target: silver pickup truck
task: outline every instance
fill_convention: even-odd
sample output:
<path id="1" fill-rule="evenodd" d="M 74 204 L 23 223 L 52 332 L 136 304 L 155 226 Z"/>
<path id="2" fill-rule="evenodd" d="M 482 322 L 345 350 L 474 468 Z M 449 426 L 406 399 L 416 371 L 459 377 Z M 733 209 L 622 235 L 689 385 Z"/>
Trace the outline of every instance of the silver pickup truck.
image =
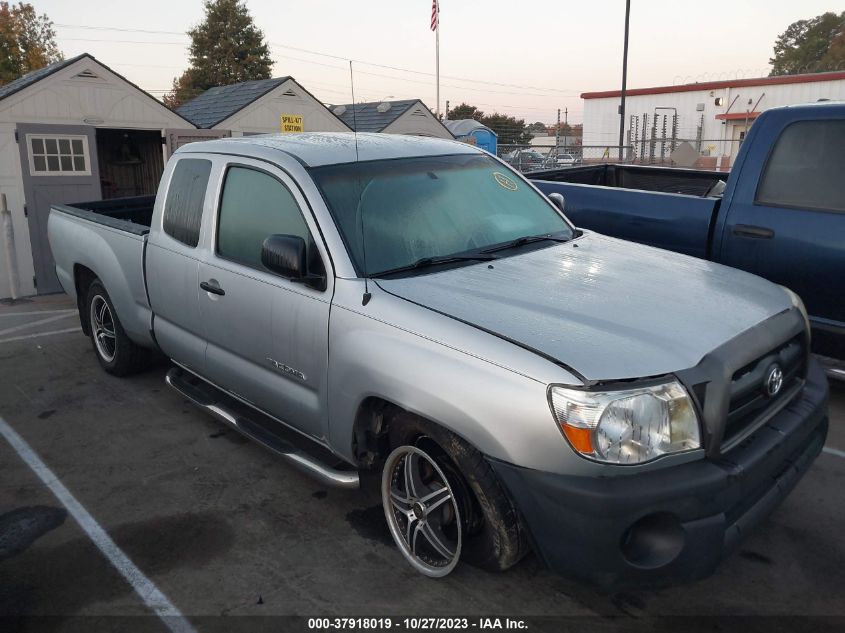
<path id="1" fill-rule="evenodd" d="M 822 448 L 827 432 L 827 383 L 808 351 L 808 320 L 800 298 L 783 287 L 720 265 L 576 229 L 564 216 L 562 199 L 548 199 L 512 168 L 481 150 L 456 142 L 393 135 L 302 134 L 219 140 L 186 145 L 169 160 L 157 196 L 53 207 L 48 229 L 59 280 L 78 304 L 81 322 L 105 371 L 120 376 L 141 369 L 154 351 L 174 361 L 167 384 L 212 414 L 329 485 L 356 487 L 363 472 L 378 472 L 386 521 L 402 556 L 425 576 L 445 576 L 462 560 L 490 569 L 507 569 L 532 548 L 550 568 L 607 586 L 685 581 L 705 576 L 792 489 Z"/>

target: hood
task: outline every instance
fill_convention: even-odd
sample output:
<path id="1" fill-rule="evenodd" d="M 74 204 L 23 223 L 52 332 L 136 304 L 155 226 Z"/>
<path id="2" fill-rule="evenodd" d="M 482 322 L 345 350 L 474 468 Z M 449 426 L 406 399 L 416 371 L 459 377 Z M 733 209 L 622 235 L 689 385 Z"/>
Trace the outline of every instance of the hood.
<path id="1" fill-rule="evenodd" d="M 754 275 L 706 261 L 589 232 L 577 240 L 497 260 L 414 277 L 377 280 L 380 287 L 393 294 L 509 339 L 557 360 L 590 380 L 625 379 L 661 375 L 695 366 L 708 352 L 762 321 L 791 307 L 790 297 L 780 287 Z"/>

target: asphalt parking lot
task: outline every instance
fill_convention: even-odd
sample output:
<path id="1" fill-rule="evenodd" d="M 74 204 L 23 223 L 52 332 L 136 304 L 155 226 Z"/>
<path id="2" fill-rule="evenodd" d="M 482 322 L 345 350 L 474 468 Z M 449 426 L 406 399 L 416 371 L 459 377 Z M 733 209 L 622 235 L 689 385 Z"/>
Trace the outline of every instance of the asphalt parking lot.
<path id="1" fill-rule="evenodd" d="M 690 586 L 607 595 L 546 571 L 532 555 L 507 573 L 492 574 L 464 565 L 444 580 L 428 580 L 413 572 L 390 542 L 378 498 L 366 493 L 327 490 L 199 411 L 164 385 L 165 364 L 128 379 L 112 378 L 99 368 L 88 340 L 80 333 L 72 303 L 64 296 L 54 296 L 0 307 L 0 417 L 17 433 L 125 555 L 199 631 L 216 616 L 254 615 L 349 616 L 404 614 L 428 615 L 599 616 L 616 623 L 652 616 L 845 616 L 845 502 L 845 384 L 832 385 L 830 431 L 826 449 L 791 495 L 712 577 Z M 153 615 L 149 607 L 11 444 L 0 436 L 0 616 L 46 617 L 58 631 L 75 616 Z M 35 540 L 3 531 L 22 516 L 38 528 Z"/>

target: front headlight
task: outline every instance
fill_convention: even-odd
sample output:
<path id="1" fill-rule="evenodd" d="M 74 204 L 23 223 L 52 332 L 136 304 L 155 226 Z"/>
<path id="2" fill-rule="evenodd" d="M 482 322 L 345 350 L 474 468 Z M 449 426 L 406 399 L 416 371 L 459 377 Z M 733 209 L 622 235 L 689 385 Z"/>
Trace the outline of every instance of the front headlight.
<path id="1" fill-rule="evenodd" d="M 565 436 L 574 449 L 582 455 L 597 461 L 620 464 L 636 464 L 646 462 L 667 454 L 691 450 L 701 446 L 698 420 L 693 404 L 685 389 L 676 380 L 664 384 L 617 391 L 593 392 L 553 385 L 550 390 L 550 399 L 553 412 Z"/>

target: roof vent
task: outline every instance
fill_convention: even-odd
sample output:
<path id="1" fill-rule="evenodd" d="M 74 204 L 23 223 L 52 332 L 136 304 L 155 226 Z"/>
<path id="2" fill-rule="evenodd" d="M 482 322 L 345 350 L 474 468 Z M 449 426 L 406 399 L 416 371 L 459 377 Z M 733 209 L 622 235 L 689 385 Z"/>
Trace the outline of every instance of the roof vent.
<path id="1" fill-rule="evenodd" d="M 412 112 L 410 116 L 420 116 L 425 117 L 426 113 L 422 110 L 418 108 Z"/>
<path id="2" fill-rule="evenodd" d="M 282 96 L 287 96 L 294 97 L 299 96 L 291 89 L 289 89 L 283 93 L 282 92 Z"/>
<path id="3" fill-rule="evenodd" d="M 390 110 L 392 104 L 389 102 L 384 101 L 386 102 L 381 102 L 377 107 L 377 111 L 380 113 L 385 113 Z"/>
<path id="4" fill-rule="evenodd" d="M 346 112 L 347 108 L 345 105 L 339 105 L 335 107 L 332 111 L 336 116 L 341 116 Z"/>
<path id="5" fill-rule="evenodd" d="M 86 69 L 75 75 L 76 78 L 93 79 L 98 79 L 99 77 L 94 72 L 89 69 Z"/>

